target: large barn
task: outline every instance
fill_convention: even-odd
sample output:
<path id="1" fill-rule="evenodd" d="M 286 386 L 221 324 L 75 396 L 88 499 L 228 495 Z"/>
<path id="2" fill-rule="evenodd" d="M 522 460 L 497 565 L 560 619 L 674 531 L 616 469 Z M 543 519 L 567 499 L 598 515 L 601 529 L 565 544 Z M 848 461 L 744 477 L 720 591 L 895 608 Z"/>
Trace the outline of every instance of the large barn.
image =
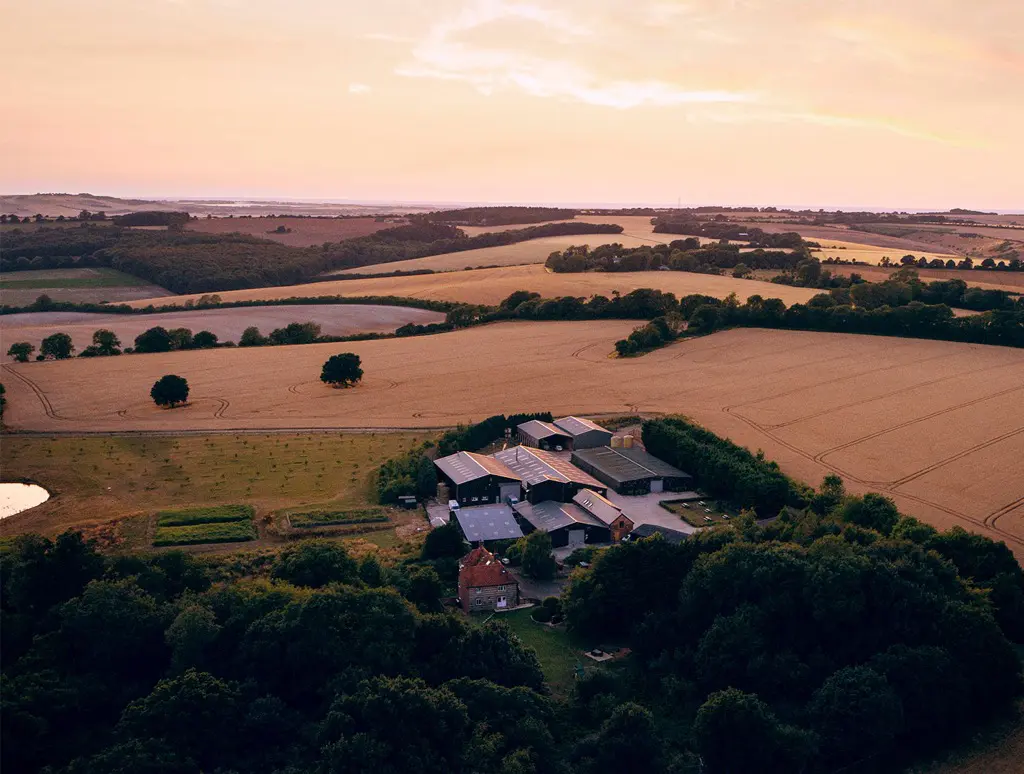
<path id="1" fill-rule="evenodd" d="M 552 424 L 538 420 L 532 420 L 516 426 L 519 443 L 525 446 L 547 450 L 558 451 L 571 448 L 572 435 Z"/>
<path id="2" fill-rule="evenodd" d="M 448 486 L 451 499 L 456 500 L 461 505 L 475 505 L 506 502 L 508 498 L 521 498 L 522 478 L 494 457 L 463 451 L 459 452 L 434 461 L 440 477 Z"/>
<path id="3" fill-rule="evenodd" d="M 603 494 L 607 491 L 605 485 L 572 464 L 565 458 L 554 453 L 522 446 L 517 446 L 494 453 L 493 458 L 522 480 L 525 499 L 532 503 L 537 503 L 547 500 L 570 502 L 577 492 L 587 487 Z"/>
<path id="4" fill-rule="evenodd" d="M 489 505 L 462 507 L 453 510 L 452 515 L 459 525 L 466 540 L 471 544 L 500 540 L 522 538 L 523 533 L 509 505 L 501 503 Z"/>
<path id="5" fill-rule="evenodd" d="M 588 543 L 606 543 L 610 541 L 610 529 L 590 513 L 575 503 L 562 503 L 549 500 L 537 503 L 524 502 L 516 504 L 513 508 L 525 534 L 529 534 L 538 530 L 549 534 L 553 547 L 578 547 Z"/>
<path id="6" fill-rule="evenodd" d="M 618 493 L 624 495 L 638 495 L 668 491 L 685 491 L 693 487 L 692 476 L 657 458 L 640 448 L 614 448 L 606 446 L 598 448 L 576 450 L 571 454 L 573 463 Z"/>
<path id="7" fill-rule="evenodd" d="M 578 449 L 584 449 L 610 445 L 613 433 L 590 420 L 580 418 L 573 416 L 569 416 L 554 420 L 554 426 L 571 436 L 571 446 L 565 448 Z"/>

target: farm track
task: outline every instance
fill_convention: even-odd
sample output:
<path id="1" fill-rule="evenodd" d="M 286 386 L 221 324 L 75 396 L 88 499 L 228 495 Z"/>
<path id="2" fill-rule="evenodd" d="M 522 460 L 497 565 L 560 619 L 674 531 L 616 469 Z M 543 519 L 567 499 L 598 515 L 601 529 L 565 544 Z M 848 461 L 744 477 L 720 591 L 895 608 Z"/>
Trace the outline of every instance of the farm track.
<path id="1" fill-rule="evenodd" d="M 39 400 L 47 417 L 55 420 L 68 421 L 66 417 L 61 416 L 55 412 L 50 401 L 42 389 L 33 381 L 10 366 L 5 364 L 3 369 L 27 385 L 33 392 Z"/>
<path id="2" fill-rule="evenodd" d="M 985 517 L 985 521 L 989 528 L 994 528 L 999 519 L 1011 513 L 1021 506 L 1024 506 L 1024 496 L 1006 505 Z"/>

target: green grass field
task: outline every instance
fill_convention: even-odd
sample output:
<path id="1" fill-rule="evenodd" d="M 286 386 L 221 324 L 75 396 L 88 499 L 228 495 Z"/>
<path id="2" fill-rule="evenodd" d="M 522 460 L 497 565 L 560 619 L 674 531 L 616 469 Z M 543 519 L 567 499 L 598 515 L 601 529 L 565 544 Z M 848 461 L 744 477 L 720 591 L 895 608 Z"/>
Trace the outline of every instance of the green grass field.
<path id="1" fill-rule="evenodd" d="M 306 528 L 310 527 L 340 525 L 350 525 L 383 522 L 388 522 L 387 512 L 382 508 L 364 508 L 362 509 L 336 510 L 318 510 L 292 513 L 288 515 L 289 522 L 294 527 Z"/>
<path id="2" fill-rule="evenodd" d="M 428 436 L 423 433 L 272 433 L 168 436 L 83 436 L 77 437 L 5 436 L 0 446 L 0 466 L 4 480 L 29 479 L 51 491 L 51 501 L 0 524 L 2 534 L 33 531 L 53 535 L 69 528 L 86 528 L 145 513 L 146 524 L 154 512 L 244 503 L 263 513 L 290 511 L 348 511 L 375 506 L 371 479 L 380 463 L 420 445 Z M 144 529 L 124 529 L 124 548 L 146 548 L 153 538 Z M 389 538 L 375 535 L 374 541 L 388 542 Z"/>
<path id="3" fill-rule="evenodd" d="M 185 526 L 195 524 L 207 524 L 251 520 L 254 515 L 254 509 L 248 505 L 223 505 L 217 506 L 163 511 L 157 512 L 157 522 L 160 527 Z"/>
<path id="4" fill-rule="evenodd" d="M 58 289 L 116 287 L 145 287 L 151 284 L 145 280 L 110 268 L 84 268 L 74 269 L 30 270 L 0 274 L 0 290 Z"/>
<path id="5" fill-rule="evenodd" d="M 180 526 L 159 526 L 156 531 L 153 545 L 157 547 L 168 546 L 243 542 L 256 539 L 257 533 L 254 523 L 250 519 L 242 521 L 196 523 Z"/>

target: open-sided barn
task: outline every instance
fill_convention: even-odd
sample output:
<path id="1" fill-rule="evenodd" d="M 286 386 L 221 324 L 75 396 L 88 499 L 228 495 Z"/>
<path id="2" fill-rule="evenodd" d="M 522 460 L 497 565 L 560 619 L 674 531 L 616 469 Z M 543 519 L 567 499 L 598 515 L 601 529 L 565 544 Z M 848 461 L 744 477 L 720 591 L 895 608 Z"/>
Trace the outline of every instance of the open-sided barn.
<path id="1" fill-rule="evenodd" d="M 549 500 L 537 503 L 523 502 L 515 505 L 514 510 L 525 534 L 538 530 L 549 534 L 553 547 L 581 546 L 587 543 L 605 543 L 610 541 L 610 531 L 608 527 L 587 511 L 574 503 L 562 503 Z"/>
<path id="2" fill-rule="evenodd" d="M 501 503 L 510 498 L 520 498 L 522 483 L 520 476 L 498 460 L 488 456 L 466 451 L 459 452 L 434 461 L 441 479 L 449 486 L 451 497 L 462 505 L 471 504 Z"/>
<path id="3" fill-rule="evenodd" d="M 692 488 L 693 480 L 692 476 L 657 458 L 640 448 L 615 448 L 605 447 L 575 450 L 572 454 L 572 463 L 593 476 L 618 493 L 625 495 L 636 495 L 665 491 L 683 491 Z"/>
<path id="4" fill-rule="evenodd" d="M 566 459 L 553 453 L 522 446 L 518 446 L 494 453 L 493 459 L 502 464 L 523 481 L 524 498 L 534 504 L 547 500 L 570 502 L 577 492 L 584 488 L 590 488 L 602 494 L 606 492 L 606 487 L 592 476 L 581 470 Z"/>
<path id="5" fill-rule="evenodd" d="M 553 421 L 555 426 L 566 433 L 571 437 L 571 448 L 575 450 L 605 446 L 611 444 L 612 432 L 589 420 L 572 416 L 568 416 Z"/>

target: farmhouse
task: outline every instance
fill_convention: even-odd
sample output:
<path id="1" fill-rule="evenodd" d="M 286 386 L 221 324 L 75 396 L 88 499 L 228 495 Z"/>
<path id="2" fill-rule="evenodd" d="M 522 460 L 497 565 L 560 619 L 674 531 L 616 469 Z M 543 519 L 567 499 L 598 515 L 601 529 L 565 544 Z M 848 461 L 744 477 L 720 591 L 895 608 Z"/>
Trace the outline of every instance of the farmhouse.
<path id="1" fill-rule="evenodd" d="M 572 501 L 610 528 L 610 540 L 617 543 L 633 531 L 635 525 L 633 521 L 623 513 L 621 509 L 602 495 L 590 489 L 583 489 L 574 496 Z"/>
<path id="2" fill-rule="evenodd" d="M 549 534 L 553 547 L 575 547 L 590 543 L 607 543 L 610 539 L 610 529 L 590 513 L 575 503 L 562 503 L 549 500 L 534 504 L 529 502 L 518 503 L 513 508 L 525 534 L 529 534 L 538 530 Z"/>
<path id="3" fill-rule="evenodd" d="M 684 532 L 652 524 L 641 524 L 634 529 L 624 540 L 628 542 L 651 537 L 656 534 L 660 534 L 662 538 L 671 543 L 677 544 L 681 543 L 688 538 L 688 534 Z"/>
<path id="4" fill-rule="evenodd" d="M 571 449 L 572 435 L 550 423 L 537 420 L 532 420 L 516 426 L 519 443 L 525 446 L 547 450 L 554 450 Z"/>
<path id="5" fill-rule="evenodd" d="M 459 525 L 466 540 L 473 544 L 489 541 L 521 538 L 523 534 L 511 508 L 505 504 L 498 503 L 492 505 L 461 507 L 452 511 L 454 517 Z"/>
<path id="6" fill-rule="evenodd" d="M 555 426 L 566 433 L 571 437 L 571 447 L 565 448 L 584 449 L 605 446 L 611 444 L 612 432 L 589 420 L 571 416 L 554 420 Z"/>
<path id="7" fill-rule="evenodd" d="M 522 482 L 520 477 L 501 462 L 489 456 L 462 451 L 434 461 L 442 481 L 449 486 L 451 499 L 458 501 L 462 505 L 470 504 L 501 503 L 510 498 L 519 498 L 521 494 Z"/>
<path id="8" fill-rule="evenodd" d="M 474 549 L 459 562 L 459 600 L 464 612 L 507 609 L 517 607 L 519 603 L 519 589 L 518 582 L 491 552 L 481 546 Z"/>
<path id="9" fill-rule="evenodd" d="M 568 502 L 583 488 L 590 488 L 603 494 L 607 489 L 602 483 L 572 464 L 566 459 L 550 452 L 523 446 L 517 446 L 494 453 L 493 459 L 509 470 L 523 482 L 524 497 L 533 504 L 548 500 Z"/>
<path id="10" fill-rule="evenodd" d="M 627 495 L 637 495 L 667 491 L 683 491 L 692 488 L 693 477 L 662 461 L 640 448 L 614 448 L 606 446 L 598 448 L 576 450 L 572 454 L 572 462 L 620 494 Z"/>

